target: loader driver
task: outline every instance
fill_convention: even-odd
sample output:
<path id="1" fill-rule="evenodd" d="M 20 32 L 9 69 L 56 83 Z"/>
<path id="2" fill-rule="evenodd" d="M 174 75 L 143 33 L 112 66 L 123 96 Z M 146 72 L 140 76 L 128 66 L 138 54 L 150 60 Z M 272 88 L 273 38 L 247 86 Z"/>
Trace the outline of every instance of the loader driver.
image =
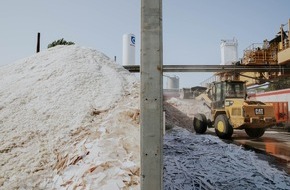
<path id="1" fill-rule="evenodd" d="M 227 85 L 227 89 L 226 94 L 227 97 L 236 97 L 235 86 L 233 85 Z"/>

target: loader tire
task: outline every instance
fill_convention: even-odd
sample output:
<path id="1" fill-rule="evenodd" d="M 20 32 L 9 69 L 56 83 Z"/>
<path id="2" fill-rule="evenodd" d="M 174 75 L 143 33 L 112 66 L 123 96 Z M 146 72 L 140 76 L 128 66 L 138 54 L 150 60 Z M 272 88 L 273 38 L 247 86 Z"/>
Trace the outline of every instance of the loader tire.
<path id="1" fill-rule="evenodd" d="M 233 133 L 233 128 L 230 124 L 226 115 L 224 114 L 222 114 L 217 116 L 214 122 L 215 132 L 219 138 L 224 139 L 230 139 Z"/>
<path id="2" fill-rule="evenodd" d="M 193 121 L 193 125 L 194 129 L 196 132 L 196 133 L 200 134 L 204 134 L 206 132 L 207 128 L 207 120 L 205 115 L 203 114 L 196 114 Z"/>
<path id="3" fill-rule="evenodd" d="M 265 132 L 265 128 L 246 128 L 245 131 L 249 137 L 254 138 L 258 138 L 262 136 L 263 136 L 263 135 Z"/>

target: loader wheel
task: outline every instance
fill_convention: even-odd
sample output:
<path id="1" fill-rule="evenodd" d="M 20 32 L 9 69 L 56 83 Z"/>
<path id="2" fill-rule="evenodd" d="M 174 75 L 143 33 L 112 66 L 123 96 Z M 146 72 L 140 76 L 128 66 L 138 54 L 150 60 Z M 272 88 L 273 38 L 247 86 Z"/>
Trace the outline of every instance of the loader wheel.
<path id="1" fill-rule="evenodd" d="M 203 114 L 196 114 L 193 121 L 193 125 L 194 129 L 196 132 L 196 133 L 200 134 L 204 134 L 206 132 L 207 128 L 207 120 L 205 115 Z"/>
<path id="2" fill-rule="evenodd" d="M 233 129 L 231 125 L 229 123 L 227 116 L 224 114 L 220 114 L 222 115 L 218 115 L 215 120 L 214 124 L 215 128 L 215 131 L 218 137 L 222 139 L 230 139 L 233 133 Z"/>
<path id="3" fill-rule="evenodd" d="M 259 138 L 259 137 L 263 136 L 264 132 L 265 132 L 265 128 L 246 128 L 245 131 L 249 137 L 255 138 Z"/>

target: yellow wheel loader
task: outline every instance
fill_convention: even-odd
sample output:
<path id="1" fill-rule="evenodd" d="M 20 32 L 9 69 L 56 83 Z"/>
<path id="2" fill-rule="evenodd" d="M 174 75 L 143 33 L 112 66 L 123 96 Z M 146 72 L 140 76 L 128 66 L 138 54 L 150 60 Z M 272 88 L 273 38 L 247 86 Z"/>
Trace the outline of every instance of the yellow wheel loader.
<path id="1" fill-rule="evenodd" d="M 254 138 L 258 138 L 262 136 L 267 128 L 275 125 L 276 123 L 273 106 L 259 101 L 253 101 L 247 100 L 246 86 L 244 81 L 233 81 L 225 80 L 227 81 L 216 82 L 212 83 L 210 88 L 208 90 L 208 96 L 211 101 L 211 118 L 207 119 L 205 115 L 200 113 L 195 115 L 193 122 L 193 126 L 196 132 L 200 134 L 206 133 L 207 127 L 214 127 L 216 132 L 217 136 L 223 139 L 227 139 L 231 138 L 234 129 L 244 129 L 248 136 Z"/>

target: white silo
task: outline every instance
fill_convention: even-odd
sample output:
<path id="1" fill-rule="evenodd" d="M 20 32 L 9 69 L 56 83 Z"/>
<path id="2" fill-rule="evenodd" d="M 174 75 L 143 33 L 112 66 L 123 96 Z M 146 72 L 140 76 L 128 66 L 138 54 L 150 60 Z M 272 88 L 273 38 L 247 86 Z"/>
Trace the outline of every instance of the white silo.
<path id="1" fill-rule="evenodd" d="M 220 46 L 221 50 L 221 65 L 230 65 L 234 62 L 237 62 L 238 60 L 238 42 L 235 38 L 232 40 L 222 40 L 222 42 Z"/>
<path id="2" fill-rule="evenodd" d="M 134 65 L 135 63 L 135 35 L 133 34 L 124 34 L 123 37 L 123 60 L 122 64 L 125 65 Z"/>
<path id="3" fill-rule="evenodd" d="M 167 78 L 167 89 L 179 89 L 179 77 L 177 76 L 166 76 Z"/>

